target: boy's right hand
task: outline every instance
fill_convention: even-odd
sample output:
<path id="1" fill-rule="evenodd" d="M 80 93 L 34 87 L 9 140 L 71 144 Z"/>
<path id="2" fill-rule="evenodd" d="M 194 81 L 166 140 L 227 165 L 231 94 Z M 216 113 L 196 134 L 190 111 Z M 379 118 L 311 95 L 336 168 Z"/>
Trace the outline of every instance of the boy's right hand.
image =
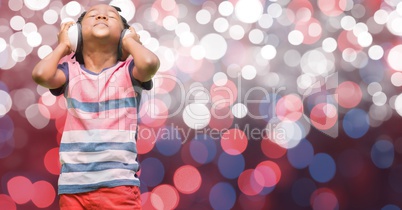
<path id="1" fill-rule="evenodd" d="M 58 34 L 58 39 L 59 45 L 63 46 L 63 48 L 65 48 L 64 52 L 66 56 L 72 52 L 72 50 L 68 35 L 68 29 L 76 22 L 72 21 L 70 21 L 61 24 L 61 28 Z"/>

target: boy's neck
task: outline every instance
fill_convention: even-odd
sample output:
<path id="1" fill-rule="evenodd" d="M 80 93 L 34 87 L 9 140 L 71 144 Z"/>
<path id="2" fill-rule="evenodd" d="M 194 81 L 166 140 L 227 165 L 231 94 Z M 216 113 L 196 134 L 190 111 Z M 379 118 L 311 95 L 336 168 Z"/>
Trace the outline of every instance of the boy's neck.
<path id="1" fill-rule="evenodd" d="M 114 52 L 110 52 L 110 50 L 106 50 L 102 51 L 103 50 L 98 50 L 96 51 L 92 51 L 88 53 L 83 52 L 83 56 L 85 63 L 85 68 L 95 73 L 99 73 L 100 72 L 104 69 L 112 66 L 116 64 L 117 60 L 117 56 Z"/>

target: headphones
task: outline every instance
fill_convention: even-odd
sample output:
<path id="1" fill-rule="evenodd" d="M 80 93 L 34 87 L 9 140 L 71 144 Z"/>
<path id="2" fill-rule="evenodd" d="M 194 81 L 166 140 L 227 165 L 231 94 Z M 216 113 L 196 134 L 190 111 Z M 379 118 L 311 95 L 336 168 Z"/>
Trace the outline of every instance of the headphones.
<path id="1" fill-rule="evenodd" d="M 70 44 L 72 49 L 75 53 L 72 58 L 74 58 L 75 57 L 78 62 L 83 64 L 84 62 L 82 54 L 83 43 L 81 22 L 86 13 L 87 12 L 83 12 L 75 24 L 72 25 L 68 30 L 68 36 Z M 122 40 L 129 32 L 130 34 L 129 26 L 125 18 L 120 15 L 121 18 L 123 22 L 124 28 L 121 33 L 118 46 L 118 52 L 117 59 L 118 61 L 122 60 L 122 53 L 123 55 L 122 46 Z M 115 7 L 120 13 L 120 8 Z"/>

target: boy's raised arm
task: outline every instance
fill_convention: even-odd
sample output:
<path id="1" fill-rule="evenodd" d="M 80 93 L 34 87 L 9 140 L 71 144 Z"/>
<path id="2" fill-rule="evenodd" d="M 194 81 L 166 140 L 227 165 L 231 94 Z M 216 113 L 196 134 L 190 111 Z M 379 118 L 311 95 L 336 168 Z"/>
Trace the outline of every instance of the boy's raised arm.
<path id="1" fill-rule="evenodd" d="M 159 67 L 160 63 L 159 59 L 156 55 L 141 44 L 139 35 L 135 31 L 134 27 L 130 27 L 131 34 L 130 32 L 123 38 L 123 50 L 128 53 L 133 57 L 135 65 L 133 71 L 133 77 L 142 82 L 150 81 L 156 73 Z"/>
<path id="2" fill-rule="evenodd" d="M 60 87 L 65 84 L 66 80 L 65 74 L 57 68 L 60 60 L 71 52 L 71 50 L 68 38 L 67 29 L 75 22 L 62 23 L 61 29 L 58 35 L 59 44 L 57 46 L 52 52 L 36 64 L 32 72 L 32 77 L 35 82 L 47 88 L 51 89 Z"/>

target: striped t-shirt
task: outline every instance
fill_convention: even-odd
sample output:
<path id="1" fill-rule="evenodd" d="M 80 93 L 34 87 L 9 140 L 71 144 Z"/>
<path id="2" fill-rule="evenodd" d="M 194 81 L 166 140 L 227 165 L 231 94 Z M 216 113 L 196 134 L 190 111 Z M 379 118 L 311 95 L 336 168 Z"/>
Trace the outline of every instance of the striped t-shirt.
<path id="1" fill-rule="evenodd" d="M 60 145 L 60 153 L 61 171 L 58 182 L 58 194 L 69 194 L 87 192 L 103 187 L 112 187 L 124 185 L 132 185 L 139 186 L 139 180 L 136 174 L 139 168 L 137 160 L 136 138 L 137 126 L 137 112 L 142 89 L 152 89 L 152 80 L 142 84 L 132 77 L 132 70 L 134 66 L 134 61 L 130 58 L 123 62 L 119 62 L 110 68 L 103 69 L 99 74 L 93 73 L 77 62 L 64 62 L 58 66 L 66 75 L 67 81 L 65 85 L 57 89 L 50 90 L 53 95 L 60 95 L 64 93 L 67 103 L 68 110 L 64 129 Z"/>

